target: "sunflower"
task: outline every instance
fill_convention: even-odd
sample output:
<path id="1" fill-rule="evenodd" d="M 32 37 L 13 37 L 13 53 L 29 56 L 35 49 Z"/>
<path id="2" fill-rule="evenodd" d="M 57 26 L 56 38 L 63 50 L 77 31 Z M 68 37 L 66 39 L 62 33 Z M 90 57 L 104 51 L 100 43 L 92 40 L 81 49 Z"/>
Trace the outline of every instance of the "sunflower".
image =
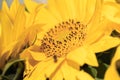
<path id="1" fill-rule="evenodd" d="M 0 44 L 0 62 L 1 60 L 0 68 L 3 68 L 4 65 L 6 60 L 8 59 L 11 54 L 12 49 L 13 51 L 13 45 L 14 47 L 17 42 L 15 39 L 17 38 L 19 34 L 22 30 L 20 29 L 24 28 L 19 26 L 23 26 L 25 19 L 26 18 L 24 18 L 23 19 L 19 25 L 15 23 L 18 23 L 19 19 L 20 19 L 21 15 L 24 17 L 23 10 L 24 12 L 24 8 L 22 4 L 21 6 L 17 0 L 15 0 L 13 1 L 9 9 L 5 0 L 3 0 L 2 4 L 2 8 L 0 14 L 1 31 L 0 42 L 1 46 Z M 15 25 L 16 25 L 16 28 L 15 26 L 13 30 L 13 26 Z M 16 29 L 19 27 L 19 30 Z"/>
<path id="2" fill-rule="evenodd" d="M 0 68 L 3 68 L 6 61 L 11 58 L 15 58 L 18 57 L 18 53 L 19 53 L 26 47 L 30 45 L 34 42 L 38 28 L 37 30 L 38 27 L 40 31 L 40 26 L 39 24 L 35 24 L 33 23 L 29 24 L 28 21 L 29 17 L 27 17 L 28 13 L 25 9 L 25 5 L 24 4 L 20 4 L 19 0 L 13 0 L 12 4 L 10 5 L 10 9 L 8 6 L 5 0 L 3 0 L 2 4 L 2 8 L 0 12 L 0 25 L 1 23 L 0 27 L 1 29 L 0 42 L 1 46 L 0 44 Z"/>
<path id="3" fill-rule="evenodd" d="M 119 38 L 114 38 L 108 35 L 106 35 L 106 31 L 107 29 L 106 25 L 109 21 L 105 19 L 101 19 L 101 0 L 52 0 L 48 0 L 48 3 L 46 7 L 41 8 L 36 16 L 35 23 L 44 24 L 45 24 L 42 28 L 42 30 L 38 35 L 37 39 L 34 45 L 27 49 L 23 52 L 20 54 L 21 58 L 25 58 L 26 60 L 26 68 L 24 76 L 25 76 L 24 80 L 35 80 L 33 79 L 40 80 L 47 80 L 51 79 L 54 80 L 63 80 L 61 79 L 70 80 L 74 80 L 78 79 L 79 80 L 94 80 L 92 77 L 81 68 L 85 64 L 93 66 L 98 66 L 97 60 L 95 54 L 97 52 L 99 52 L 104 51 L 113 47 L 119 44 L 120 42 Z"/>

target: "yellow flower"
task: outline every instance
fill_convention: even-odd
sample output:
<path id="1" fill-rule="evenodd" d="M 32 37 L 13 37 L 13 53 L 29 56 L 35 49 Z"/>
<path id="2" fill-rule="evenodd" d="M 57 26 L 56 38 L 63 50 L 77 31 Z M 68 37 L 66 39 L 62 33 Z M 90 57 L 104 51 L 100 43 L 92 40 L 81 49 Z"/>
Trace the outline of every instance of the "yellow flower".
<path id="1" fill-rule="evenodd" d="M 20 0 L 13 0 L 12 4 L 10 5 L 10 9 L 8 6 L 5 0 L 3 0 L 2 4 L 2 8 L 0 12 L 0 22 L 1 26 L 0 24 L 1 29 L 0 44 L 1 44 L 0 47 L 0 68 L 3 68 L 6 61 L 11 58 L 14 57 L 12 58 L 18 57 L 18 53 L 19 53 L 26 47 L 24 46 L 31 45 L 34 41 L 36 36 L 37 30 L 41 30 L 39 24 L 33 24 L 35 23 L 30 24 L 26 21 L 28 20 L 27 13 L 29 13 L 25 11 L 25 6 L 24 4 L 20 4 L 19 1 Z"/>
<path id="2" fill-rule="evenodd" d="M 119 0 L 105 0 L 103 6 L 103 11 L 102 12 L 104 13 L 102 13 L 105 18 L 107 18 L 110 22 L 108 24 L 109 27 L 108 28 L 110 32 L 114 29 L 118 31 L 119 33 L 120 31 L 120 4 L 116 3 L 118 2 L 115 2 Z"/>
<path id="3" fill-rule="evenodd" d="M 120 73 L 120 45 L 117 49 L 117 50 L 112 60 L 111 64 L 107 70 L 105 74 L 104 80 L 120 80 L 120 75 L 119 77 Z"/>
<path id="4" fill-rule="evenodd" d="M 3 0 L 2 4 L 2 8 L 0 14 L 1 31 L 0 42 L 1 46 L 0 44 L 0 62 L 1 60 L 0 68 L 3 68 L 4 65 L 6 60 L 10 57 L 11 53 L 13 53 L 15 50 L 17 53 L 17 50 L 12 48 L 14 47 L 17 42 L 17 40 L 16 40 L 24 28 L 23 26 L 25 22 L 25 18 L 23 18 L 24 16 L 24 12 L 23 14 L 24 10 L 24 6 L 19 4 L 18 0 L 14 0 L 11 5 L 10 8 L 11 9 L 9 9 L 5 0 Z M 19 22 L 21 21 L 21 24 L 18 24 L 18 22 Z M 20 20 L 22 19 L 22 21 Z"/>
<path id="5" fill-rule="evenodd" d="M 105 34 L 107 29 L 106 24 L 109 22 L 105 19 L 101 19 L 101 0 L 52 0 L 48 0 L 48 4 L 44 9 L 44 7 L 39 10 L 37 15 L 36 16 L 35 23 L 45 24 L 42 28 L 43 31 L 39 32 L 37 40 L 35 44 L 35 46 L 29 47 L 31 48 L 25 50 L 21 55 L 21 58 L 25 58 L 26 60 L 26 65 L 25 76 L 24 80 L 46 80 L 44 79 L 61 80 L 63 79 L 68 80 L 77 80 L 75 79 L 82 80 L 94 80 L 90 75 L 83 70 L 80 70 L 80 67 L 86 64 L 93 66 L 98 66 L 97 60 L 95 54 L 97 52 L 99 52 L 104 51 L 117 45 L 120 43 L 120 39 L 111 37 L 110 36 Z"/>

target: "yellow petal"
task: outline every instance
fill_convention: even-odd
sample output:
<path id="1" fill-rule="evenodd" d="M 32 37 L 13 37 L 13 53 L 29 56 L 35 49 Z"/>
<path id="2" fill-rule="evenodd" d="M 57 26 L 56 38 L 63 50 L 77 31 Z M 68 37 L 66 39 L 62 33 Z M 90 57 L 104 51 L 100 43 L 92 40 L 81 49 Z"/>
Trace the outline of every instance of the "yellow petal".
<path id="1" fill-rule="evenodd" d="M 93 0 L 91 1 L 91 0 L 86 0 L 86 4 L 83 7 L 85 9 L 83 14 L 81 13 L 82 15 L 84 15 L 84 21 L 85 23 L 88 23 L 93 16 L 96 16 L 94 14 L 98 13 L 97 12 L 96 9 L 98 10 L 99 8 L 96 8 L 97 6 L 99 6 L 100 3 L 95 0 Z M 81 4 L 83 5 L 82 3 Z M 82 10 L 81 11 L 82 12 Z M 83 1 L 83 0 L 82 0 Z M 84 1 L 85 1 L 85 0 Z M 99 3 L 99 4 L 98 3 Z M 96 12 L 95 11 L 96 11 Z"/>
<path id="2" fill-rule="evenodd" d="M 117 73 L 116 65 L 116 61 L 120 59 L 120 45 L 117 49 L 115 54 L 113 58 L 110 66 L 107 70 L 105 74 L 105 75 L 104 79 L 107 80 L 114 80 L 112 79 L 116 80 L 120 80 L 120 77 L 118 71 Z"/>
<path id="3" fill-rule="evenodd" d="M 58 23 L 57 19 L 45 8 L 41 8 L 38 12 L 36 16 L 35 23 L 37 24 L 41 24 L 39 23 L 44 24 L 48 23 L 47 24 L 49 23 L 51 25 L 48 25 L 49 27 L 54 26 Z"/>
<path id="4" fill-rule="evenodd" d="M 104 4 L 102 11 L 103 10 L 102 12 L 103 16 L 110 20 L 111 22 L 108 24 L 109 28 L 113 28 L 120 32 L 120 9 L 119 11 L 120 7 L 117 3 L 113 2 L 115 0 L 111 1 L 109 3 L 109 1 L 105 3 Z M 112 12 L 111 13 L 111 11 L 112 11 Z"/>
<path id="5" fill-rule="evenodd" d="M 94 66 L 98 66 L 97 58 L 96 57 L 95 52 L 94 52 L 88 48 L 87 49 L 88 53 L 86 58 L 85 59 L 85 63 L 87 63 L 89 65 Z"/>
<path id="6" fill-rule="evenodd" d="M 33 23 L 34 25 L 34 21 L 35 15 L 31 14 L 27 12 L 25 12 L 26 21 L 25 26 L 27 28 L 31 26 Z"/>
<path id="7" fill-rule="evenodd" d="M 66 5 L 65 3 L 66 7 L 66 10 L 67 8 L 68 14 L 67 15 L 71 17 L 68 19 L 73 19 L 77 18 L 77 17 L 76 6 L 75 8 L 76 5 L 74 0 L 65 0 Z M 82 15 L 81 14 L 81 16 L 82 16 Z"/>
<path id="8" fill-rule="evenodd" d="M 77 77 L 77 80 L 94 80 L 89 74 L 83 71 L 80 71 Z"/>
<path id="9" fill-rule="evenodd" d="M 66 21 L 66 20 L 70 19 L 70 15 L 69 17 L 68 13 L 69 15 L 67 7 L 65 0 L 56 0 L 56 5 L 58 9 L 60 14 L 61 14 L 62 18 L 62 20 Z M 64 6 L 62 5 L 60 4 L 64 4 Z"/>
<path id="10" fill-rule="evenodd" d="M 48 9 L 55 17 L 55 18 L 61 22 L 62 22 L 62 17 L 59 12 L 56 5 L 55 0 L 48 0 Z"/>
<path id="11" fill-rule="evenodd" d="M 18 13 L 16 15 L 15 21 L 14 22 L 13 35 L 15 35 L 14 38 L 17 39 L 18 37 L 18 35 L 19 37 L 24 30 L 25 28 L 24 24 L 25 26 L 26 17 L 25 19 L 24 8 L 26 8 L 22 6 L 18 8 Z M 20 23 L 20 24 L 19 25 L 19 23 Z M 23 34 L 22 33 L 22 35 L 23 35 Z"/>
<path id="12" fill-rule="evenodd" d="M 105 75 L 104 80 L 120 80 L 119 74 L 118 74 L 116 70 L 115 65 L 111 66 L 110 66 L 105 73 Z"/>
<path id="13" fill-rule="evenodd" d="M 40 62 L 34 67 L 33 72 L 32 70 L 29 77 L 29 75 L 27 76 L 29 80 L 34 80 L 35 77 L 35 80 L 45 80 L 46 78 L 50 78 L 51 80 L 51 78 L 54 74 L 58 68 L 58 66 L 62 64 L 63 59 L 61 58 L 62 59 L 57 59 L 59 60 L 55 63 L 53 59 L 54 58 L 48 58 L 47 60 Z M 43 70 L 44 70 L 44 71 L 43 72 Z"/>
<path id="14" fill-rule="evenodd" d="M 107 36 L 105 36 L 102 38 L 97 42 L 92 44 L 90 47 L 93 51 L 97 53 L 97 52 L 101 52 L 112 48 L 119 45 L 120 43 L 120 39 L 115 37 Z"/>
<path id="15" fill-rule="evenodd" d="M 104 19 L 101 21 L 99 21 L 95 23 L 94 22 L 93 20 L 93 24 L 88 25 L 88 26 L 87 30 L 88 28 L 86 38 L 85 42 L 86 41 L 85 43 L 88 44 L 94 43 L 96 41 L 100 39 L 101 39 L 102 36 L 103 38 L 104 34 L 105 36 L 108 31 L 108 27 L 110 26 L 107 26 L 108 20 Z M 97 20 L 98 20 L 98 19 L 97 18 Z M 96 26 L 97 26 L 97 27 L 96 28 Z M 94 34 L 95 33 L 97 34 Z"/>
<path id="16" fill-rule="evenodd" d="M 120 9 L 119 11 L 120 7 L 117 3 L 111 2 L 108 2 L 104 3 L 104 5 L 102 11 L 103 9 L 102 13 L 103 11 L 103 16 L 104 16 L 110 20 L 119 24 L 120 24 Z"/>
<path id="17" fill-rule="evenodd" d="M 66 63 L 68 62 L 64 62 L 61 67 L 60 67 L 58 71 L 61 72 L 61 73 L 63 77 L 62 79 L 69 80 L 86 80 L 91 79 L 89 80 L 94 80 L 90 75 L 83 71 L 80 71 L 73 68 Z M 57 75 L 56 73 L 55 78 Z"/>
<path id="18" fill-rule="evenodd" d="M 29 12 L 31 13 L 36 12 L 36 10 L 39 4 L 37 2 L 30 0 L 24 0 L 25 5 Z"/>
<path id="19" fill-rule="evenodd" d="M 79 11 L 77 11 L 79 16 L 78 17 L 79 20 L 83 22 L 85 18 L 86 14 L 87 6 L 86 8 L 87 4 L 87 0 L 78 0 L 77 6 L 78 10 Z"/>
<path id="20" fill-rule="evenodd" d="M 88 25 L 86 26 L 88 26 L 87 30 L 86 43 L 90 44 L 97 40 L 100 40 L 98 39 L 102 37 L 100 36 L 102 36 L 106 33 L 107 29 L 107 23 L 108 21 L 104 18 L 103 20 L 101 17 L 101 7 L 102 1 L 100 0 L 96 0 L 96 5 L 94 13 L 92 17 L 88 23 Z M 94 34 L 95 33 L 97 34 Z"/>
<path id="21" fill-rule="evenodd" d="M 14 50 L 14 45 L 15 47 L 16 42 L 11 42 L 13 43 L 8 43 L 10 44 L 3 47 L 5 48 L 2 48 L 2 50 L 0 54 L 0 62 L 1 60 L 0 68 L 3 68 L 4 64 L 5 66 L 6 59 L 7 61 Z"/>
<path id="22" fill-rule="evenodd" d="M 61 69 L 60 69 L 63 75 L 63 78 L 66 80 L 76 80 L 76 73 L 80 71 L 78 70 L 77 70 L 68 65 L 67 62 L 64 62 L 61 67 Z"/>
<path id="23" fill-rule="evenodd" d="M 40 53 L 41 52 L 35 51 L 35 48 L 39 48 L 35 46 L 31 46 L 31 47 L 29 47 L 28 49 L 26 49 L 20 54 L 20 58 L 23 58 L 23 59 L 30 59 L 34 61 L 41 61 L 47 58 L 46 57 L 44 53 Z M 34 49 L 34 50 L 33 49 Z M 38 50 L 38 49 L 37 50 Z"/>
<path id="24" fill-rule="evenodd" d="M 120 60 L 120 46 L 118 46 L 114 56 L 112 60 L 112 63 L 110 64 L 114 64 L 119 58 Z"/>
<path id="25" fill-rule="evenodd" d="M 1 30 L 2 28 L 1 32 L 2 31 L 1 35 L 2 33 L 1 37 L 2 35 L 2 41 L 3 39 L 2 45 L 5 46 L 9 44 L 13 39 L 11 36 L 12 34 L 12 29 L 13 25 L 10 20 L 8 16 L 3 12 L 0 13 L 1 19 L 0 17 L 1 25 Z"/>
<path id="26" fill-rule="evenodd" d="M 45 60 L 43 59 L 47 58 L 45 54 L 44 53 L 36 52 L 29 51 L 34 60 L 38 61 Z"/>
<path id="27" fill-rule="evenodd" d="M 33 25 L 35 26 L 31 26 L 31 27 L 27 29 L 25 37 L 26 39 L 26 43 L 28 40 L 29 44 L 29 45 L 33 45 L 35 42 L 37 38 L 37 34 L 39 31 L 43 31 L 41 29 L 41 25 Z"/>
<path id="28" fill-rule="evenodd" d="M 69 53 L 68 52 L 67 59 L 68 63 L 69 61 L 75 63 L 77 63 L 75 64 L 81 66 L 85 63 L 85 59 L 88 53 L 86 49 L 84 47 L 80 47 L 74 50 Z M 74 64 L 73 66 L 75 66 Z M 76 65 L 76 67 L 77 67 L 77 66 Z"/>
<path id="29" fill-rule="evenodd" d="M 13 1 L 10 7 L 10 11 L 9 14 L 10 18 L 12 21 L 13 23 L 15 20 L 16 14 L 17 14 L 20 6 L 23 6 L 21 5 L 20 4 L 19 0 L 13 0 Z"/>
<path id="30" fill-rule="evenodd" d="M 58 70 L 55 75 L 56 76 L 53 76 L 52 80 L 63 80 L 64 79 L 63 74 L 61 70 Z"/>
<path id="31" fill-rule="evenodd" d="M 2 5 L 2 9 L 1 10 L 8 14 L 9 14 L 9 10 L 6 0 L 3 0 Z"/>

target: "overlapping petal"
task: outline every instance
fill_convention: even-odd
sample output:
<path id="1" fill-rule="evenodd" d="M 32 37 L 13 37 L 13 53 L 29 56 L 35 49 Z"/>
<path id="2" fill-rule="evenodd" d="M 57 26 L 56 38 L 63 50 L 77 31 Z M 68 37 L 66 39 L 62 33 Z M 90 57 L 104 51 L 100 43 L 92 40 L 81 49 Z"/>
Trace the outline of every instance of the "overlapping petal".
<path id="1" fill-rule="evenodd" d="M 34 77 L 38 77 L 35 79 L 49 79 L 49 78 L 54 80 L 58 79 L 68 79 L 66 80 L 73 79 L 73 80 L 78 79 L 87 80 L 89 78 L 84 77 L 85 76 L 81 77 L 79 76 L 85 75 L 89 77 L 90 78 L 89 79 L 93 80 L 93 79 L 89 74 L 84 71 L 81 71 L 79 68 L 85 64 L 87 64 L 93 66 L 98 66 L 98 65 L 95 53 L 98 52 L 104 51 L 114 47 L 120 44 L 120 42 L 119 38 L 114 38 L 109 36 L 111 35 L 107 33 L 110 31 L 107 31 L 108 27 L 107 25 L 109 22 L 110 21 L 106 18 L 101 18 L 102 14 L 101 10 L 102 8 L 102 1 L 100 0 L 93 0 L 92 2 L 89 0 L 83 0 L 85 1 L 79 0 L 74 1 L 64 0 L 48 0 L 48 3 L 47 7 L 40 8 L 35 4 L 35 6 L 31 6 L 32 5 L 28 3 L 30 2 L 26 2 L 31 13 L 32 12 L 39 8 L 38 13 L 36 15 L 35 23 L 45 24 L 42 28 L 43 32 L 42 30 L 38 35 L 37 41 L 33 47 L 28 49 L 29 53 L 29 59 L 33 59 L 33 61 L 37 61 L 39 62 L 35 65 L 36 66 L 32 65 L 33 68 L 30 73 L 28 73 L 25 79 L 34 79 Z M 63 56 L 58 57 L 57 55 L 52 55 L 48 57 L 47 54 L 47 53 L 41 51 L 40 48 L 41 44 L 42 45 L 44 49 L 42 42 L 45 34 L 48 34 L 50 29 L 52 29 L 53 31 L 55 25 L 60 24 L 66 22 L 69 20 L 69 22 L 71 18 L 72 19 L 83 23 L 83 25 L 87 25 L 86 39 L 85 40 L 81 46 L 77 47 L 74 48 L 76 49 L 72 49 L 70 45 L 71 51 L 68 52 Z M 21 58 L 25 58 L 26 51 L 21 54 Z M 63 58 L 62 62 L 60 63 L 59 64 L 59 59 L 60 59 Z M 111 44 L 112 41 L 114 41 L 114 44 Z M 31 64 L 31 63 L 28 59 L 28 63 Z M 104 45 L 104 43 L 107 43 L 107 45 Z M 43 69 L 45 69 L 46 70 L 42 72 Z M 36 76 L 36 74 L 39 74 L 39 76 Z M 58 65 L 56 66 L 52 67 L 54 66 L 52 65 Z M 75 73 L 74 75 L 70 73 Z M 48 54 L 52 54 L 52 51 L 51 53 Z M 75 39 L 71 40 L 74 41 L 74 40 Z M 52 38 L 55 39 L 57 38 Z M 64 3 L 64 7 L 63 5 Z"/>

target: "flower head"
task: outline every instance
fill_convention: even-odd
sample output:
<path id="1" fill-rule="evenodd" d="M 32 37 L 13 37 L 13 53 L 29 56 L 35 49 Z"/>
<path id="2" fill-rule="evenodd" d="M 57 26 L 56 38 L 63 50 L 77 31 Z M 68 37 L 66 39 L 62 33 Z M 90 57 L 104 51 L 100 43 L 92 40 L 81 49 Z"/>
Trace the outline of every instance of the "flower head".
<path id="1" fill-rule="evenodd" d="M 1 44 L 0 47 L 0 59 L 1 65 L 0 63 L 0 68 L 3 68 L 6 61 L 12 57 L 13 58 L 19 57 L 18 56 L 20 52 L 22 52 L 25 47 L 32 44 L 34 41 L 36 37 L 37 30 L 41 30 L 39 24 L 32 23 L 30 24 L 27 22 L 29 18 L 27 15 L 28 15 L 28 13 L 25 9 L 25 5 L 24 4 L 20 4 L 19 0 L 13 0 L 12 4 L 10 5 L 10 9 L 8 6 L 5 0 L 3 0 L 2 4 L 2 8 L 0 12 L 0 25 L 1 23 L 0 27 L 1 29 L 0 44 Z"/>
<path id="2" fill-rule="evenodd" d="M 19 3 L 18 0 L 14 0 L 11 5 L 9 9 L 5 0 L 3 0 L 2 4 L 2 8 L 0 14 L 1 18 L 0 16 L 1 29 L 0 44 L 1 44 L 0 47 L 0 62 L 1 60 L 0 68 L 2 68 L 7 60 L 9 58 L 10 58 L 11 53 L 13 53 L 14 51 L 18 52 L 16 51 L 20 49 L 15 48 L 17 49 L 14 49 L 15 44 L 16 45 L 18 36 L 20 36 L 20 34 L 24 28 L 24 26 L 23 26 L 25 23 L 25 18 L 22 17 L 25 17 L 24 12 L 24 6 Z M 18 24 L 19 21 L 21 21 L 21 24 Z M 22 18 L 22 22 L 21 20 Z"/>
<path id="3" fill-rule="evenodd" d="M 35 21 L 36 23 L 45 24 L 42 28 L 43 31 L 39 32 L 37 39 L 34 45 L 27 49 L 21 54 L 21 58 L 25 58 L 26 60 L 25 80 L 32 80 L 36 77 L 36 80 L 45 79 L 56 79 L 54 80 L 61 79 L 74 80 L 78 79 L 83 80 L 93 80 L 93 79 L 89 74 L 79 68 L 85 64 L 87 64 L 93 66 L 98 66 L 97 60 L 95 54 L 97 52 L 103 51 L 113 47 L 119 44 L 120 40 L 117 38 L 113 38 L 108 35 L 106 35 L 106 26 L 107 20 L 105 19 L 103 20 L 100 18 L 101 14 L 101 1 L 99 0 L 71 0 L 48 0 L 48 5 L 45 7 L 41 8 L 36 16 L 36 20 Z M 114 44 L 111 44 L 111 40 L 113 42 L 114 40 Z M 107 43 L 106 44 L 106 45 L 103 44 Z M 31 71 L 29 71 L 30 68 Z"/>

